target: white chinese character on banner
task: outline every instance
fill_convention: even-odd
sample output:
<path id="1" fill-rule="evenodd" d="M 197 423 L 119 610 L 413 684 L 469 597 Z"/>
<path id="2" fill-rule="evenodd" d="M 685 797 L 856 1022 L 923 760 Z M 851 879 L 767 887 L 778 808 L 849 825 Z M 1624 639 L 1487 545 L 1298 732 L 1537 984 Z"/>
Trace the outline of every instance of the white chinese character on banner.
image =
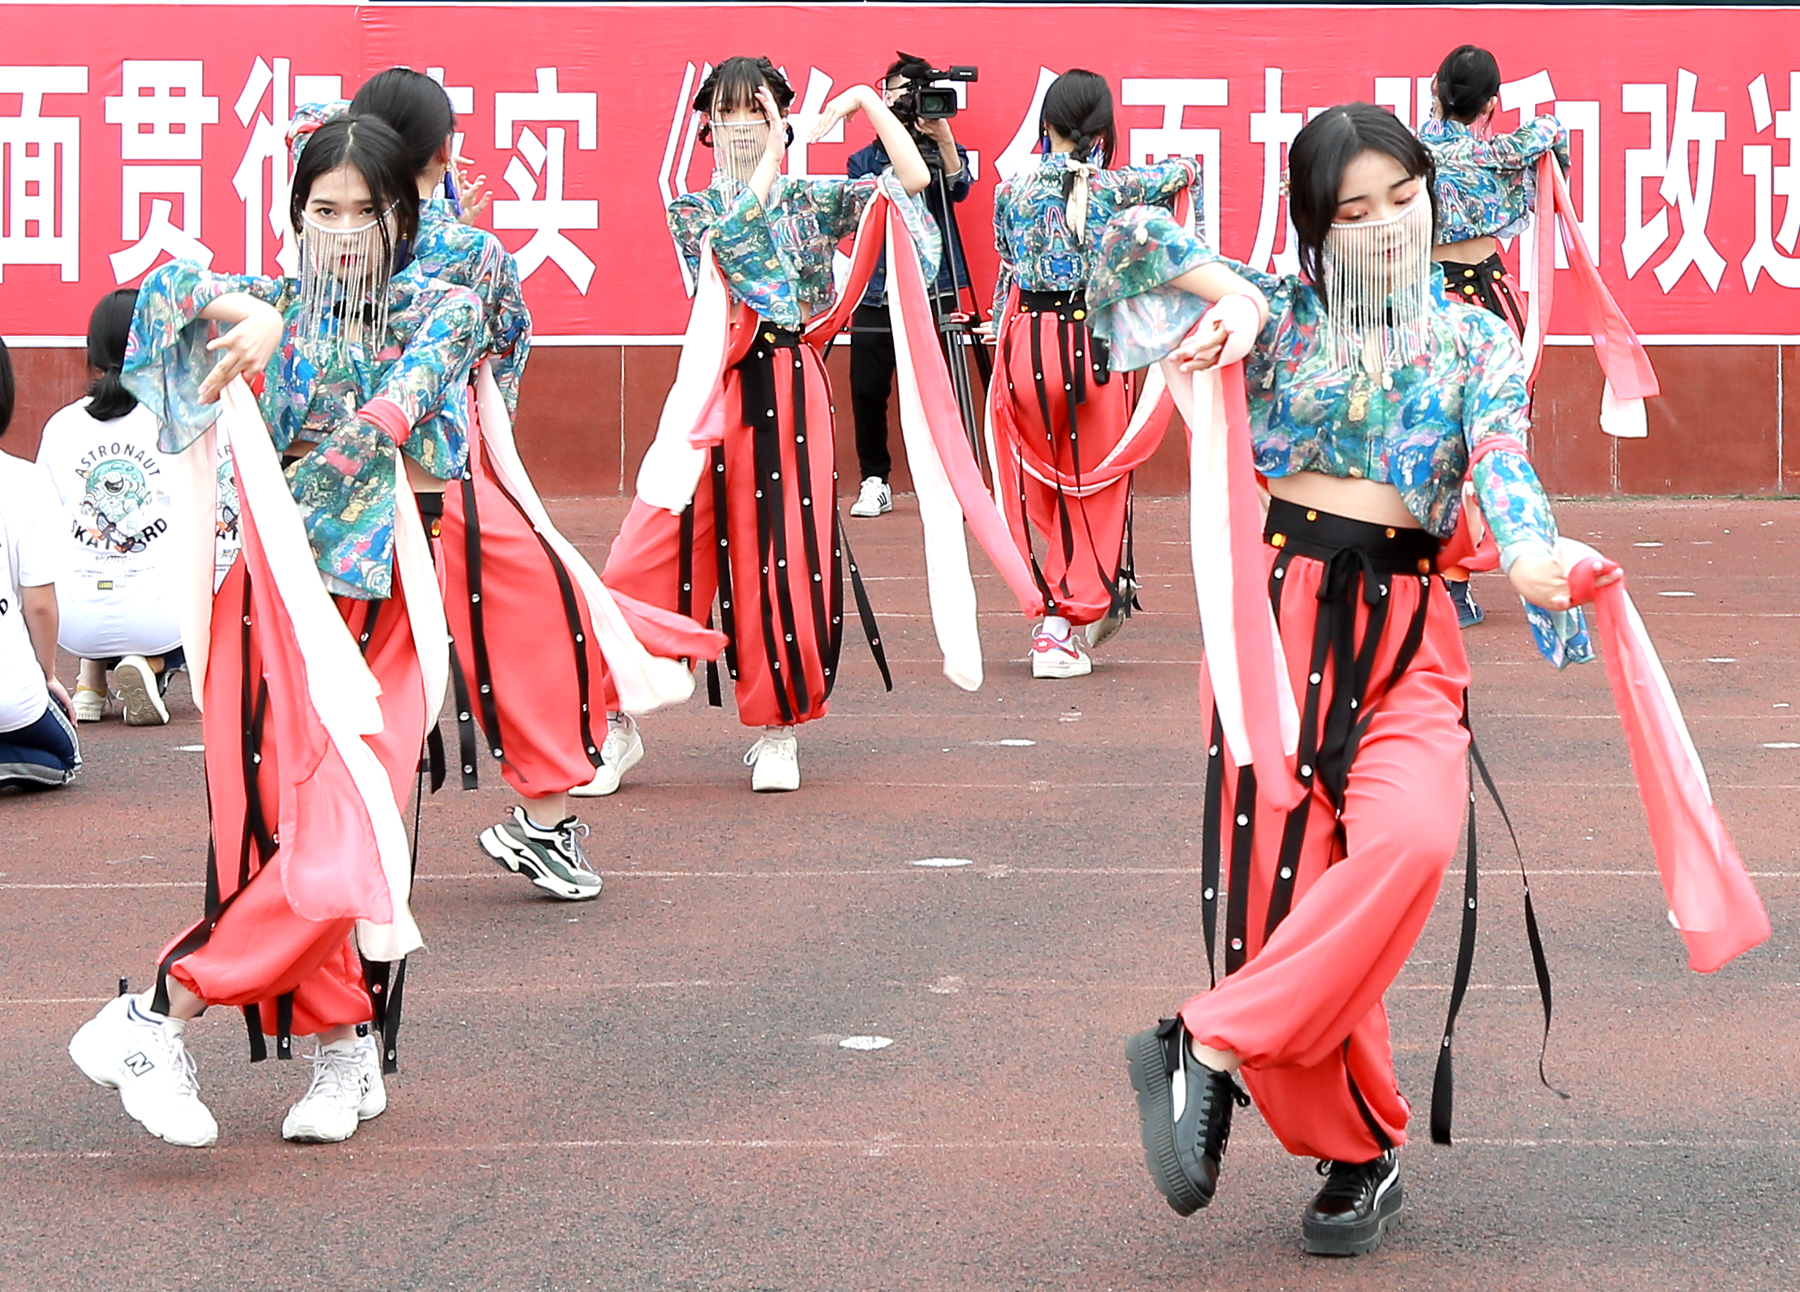
<path id="1" fill-rule="evenodd" d="M 1626 150 L 1626 232 L 1621 247 L 1628 277 L 1634 276 L 1668 239 L 1667 207 L 1674 206 L 1681 223 L 1681 234 L 1675 246 L 1653 271 L 1664 293 L 1669 292 L 1689 266 L 1697 267 L 1710 288 L 1716 291 L 1727 264 L 1707 237 L 1718 146 L 1726 132 L 1725 111 L 1695 111 L 1696 74 L 1679 68 L 1674 122 L 1669 121 L 1667 83 L 1625 84 L 1620 88 L 1623 111 L 1650 117 L 1649 147 Z M 1665 205 L 1647 221 L 1643 219 L 1643 182 L 1660 177 L 1657 193 Z"/>
<path id="2" fill-rule="evenodd" d="M 1028 107 L 1014 136 L 995 161 L 995 170 L 999 180 L 1003 181 L 1039 164 L 1034 155 L 1040 141 L 1040 129 L 1043 101 L 1049 88 L 1057 78 L 1056 72 L 1040 66 L 1038 78 Z"/>
<path id="3" fill-rule="evenodd" d="M 44 95 L 85 94 L 89 70 L 84 66 L 0 66 L 0 96 L 20 95 L 19 114 L 0 117 L 0 258 L 0 282 L 7 266 L 57 265 L 63 283 L 79 280 L 80 117 L 43 114 Z"/>
<path id="4" fill-rule="evenodd" d="M 240 122 L 252 129 L 242 158 L 233 176 L 233 185 L 244 205 L 245 273 L 262 275 L 265 244 L 262 221 L 280 242 L 276 258 L 280 272 L 291 274 L 298 268 L 287 210 L 292 169 L 285 135 L 297 104 L 337 101 L 342 97 L 341 76 L 291 75 L 291 60 L 277 57 L 272 64 L 258 56 L 233 108 Z M 266 98 L 271 106 L 268 112 L 259 111 Z"/>
<path id="5" fill-rule="evenodd" d="M 1567 182 L 1571 190 L 1579 189 L 1581 199 L 1576 223 L 1589 254 L 1597 265 L 1602 262 L 1599 238 L 1600 172 L 1598 164 L 1599 102 L 1557 99 L 1548 71 L 1540 71 L 1520 80 L 1502 83 L 1500 95 L 1502 111 L 1517 110 L 1519 125 L 1526 125 L 1545 110 L 1556 117 L 1569 133 L 1571 144 L 1579 138 L 1582 145 L 1579 155 L 1572 158 L 1573 168 Z M 1520 235 L 1520 266 L 1535 264 L 1535 232 L 1529 227 Z M 1567 250 L 1558 237 L 1555 250 L 1555 267 L 1568 268 Z"/>
<path id="6" fill-rule="evenodd" d="M 1375 76 L 1374 81 L 1374 92 L 1370 102 L 1388 108 L 1404 124 L 1416 133 L 1431 116 L 1434 104 L 1434 97 L 1431 87 L 1434 77 L 1393 77 Z"/>
<path id="7" fill-rule="evenodd" d="M 1788 288 L 1800 287 L 1800 257 L 1790 255 L 1800 234 L 1800 72 L 1789 71 L 1789 109 L 1772 113 L 1766 77 L 1760 74 L 1749 86 L 1756 131 L 1759 135 L 1774 126 L 1774 137 L 1787 143 L 1787 162 L 1776 166 L 1773 144 L 1744 145 L 1742 172 L 1754 179 L 1754 243 L 1741 265 L 1748 289 L 1754 289 L 1761 273 L 1767 272 L 1777 285 Z M 1778 232 L 1774 223 L 1774 197 L 1784 198 L 1784 213 Z"/>
<path id="8" fill-rule="evenodd" d="M 578 150 L 593 151 L 597 148 L 597 94 L 559 91 L 557 68 L 536 68 L 536 91 L 495 94 L 495 147 L 517 151 L 503 175 L 516 197 L 493 202 L 494 228 L 531 231 L 532 237 L 514 253 L 522 280 L 528 278 L 547 262 L 554 262 L 584 295 L 597 267 L 565 234 L 565 230 L 596 230 L 599 226 L 597 201 L 565 198 L 567 128 L 549 125 L 541 137 L 530 125 L 520 129 L 515 142 L 513 131 L 517 122 L 566 122 L 575 124 Z"/>
<path id="9" fill-rule="evenodd" d="M 1228 104 L 1229 84 L 1225 78 L 1125 78 L 1121 84 L 1121 102 L 1128 106 L 1162 106 L 1163 116 L 1160 127 L 1133 128 L 1129 133 L 1127 162 L 1133 165 L 1153 163 L 1175 157 L 1198 157 L 1201 164 L 1202 191 L 1195 195 L 1201 234 L 1209 246 L 1218 247 L 1218 235 L 1221 131 L 1217 128 L 1188 127 L 1183 120 L 1188 107 L 1223 107 Z"/>
<path id="10" fill-rule="evenodd" d="M 210 265 L 214 253 L 201 241 L 201 127 L 219 122 L 219 99 L 203 94 L 201 60 L 126 60 L 122 63 L 121 94 L 105 98 L 105 121 L 121 126 L 121 158 L 126 162 L 121 175 L 121 238 L 133 244 L 109 256 L 116 282 L 123 283 L 144 273 L 163 255 Z M 181 199 L 180 223 L 174 222 L 172 196 Z M 142 212 L 144 197 L 152 197 L 147 224 Z M 192 163 L 141 165 L 136 162 Z"/>
<path id="11" fill-rule="evenodd" d="M 1284 275 L 1298 272 L 1297 240 L 1287 217 L 1281 182 L 1285 169 L 1284 152 L 1305 122 L 1302 112 L 1282 110 L 1282 68 L 1265 68 L 1265 104 L 1263 110 L 1249 115 L 1251 142 L 1263 144 L 1263 176 L 1257 230 L 1252 251 L 1246 263 L 1252 268 Z M 1284 233 L 1284 245 L 1278 252 L 1275 246 L 1277 235 Z"/>

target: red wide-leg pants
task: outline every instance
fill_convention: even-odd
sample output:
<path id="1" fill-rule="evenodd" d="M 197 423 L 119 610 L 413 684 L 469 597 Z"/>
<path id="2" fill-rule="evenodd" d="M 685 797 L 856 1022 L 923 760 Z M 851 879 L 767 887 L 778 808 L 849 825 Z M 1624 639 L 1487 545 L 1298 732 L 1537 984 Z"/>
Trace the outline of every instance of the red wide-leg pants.
<path id="1" fill-rule="evenodd" d="M 1065 320 L 1055 311 L 1020 309 L 1009 316 L 1000 342 L 1005 388 L 998 396 L 1009 404 L 1008 415 L 996 419 L 997 453 L 1004 458 L 1002 502 L 1021 552 L 1030 558 L 1031 541 L 1024 529 L 1027 522 L 1045 548 L 1041 568 L 1056 612 L 1079 626 L 1104 618 L 1113 601 L 1106 583 L 1117 583 L 1132 479 L 1128 472 L 1083 497 L 1035 477 L 1027 466 L 1039 465 L 1039 475 L 1076 481 L 1089 488 L 1107 477 L 1099 468 L 1124 435 L 1131 409 L 1123 374 L 1113 374 L 1101 385 L 1085 322 Z"/>
<path id="2" fill-rule="evenodd" d="M 436 555 L 448 626 L 454 643 L 453 665 L 460 670 L 490 748 L 499 750 L 503 777 L 528 799 L 562 794 L 593 779 L 605 730 L 606 664 L 596 641 L 586 601 L 572 575 L 541 538 L 526 513 L 495 476 L 478 429 L 471 434 L 468 479 L 448 485 Z M 471 600 L 475 563 L 478 567 L 479 603 Z M 480 615 L 479 637 L 472 623 Z"/>
<path id="3" fill-rule="evenodd" d="M 362 855 L 375 868 L 375 840 L 365 817 L 344 808 L 354 799 L 343 764 L 333 757 L 282 760 L 277 724 L 297 721 L 280 706 L 301 682 L 288 642 L 265 635 L 261 623 L 272 611 L 266 600 L 247 594 L 247 563 L 241 553 L 215 596 L 203 723 L 214 846 L 213 876 L 218 904 L 213 913 L 174 939 L 159 957 L 167 973 L 210 1004 L 258 1008 L 264 1032 L 277 1032 L 279 996 L 293 993 L 291 1032 L 302 1035 L 369 1021 L 374 1013 L 353 939 L 355 918 L 308 919 L 297 912 L 285 892 L 281 868 L 337 868 L 345 855 Z M 383 731 L 367 738 L 385 767 L 397 802 L 404 803 L 414 779 L 428 720 L 419 665 L 398 577 L 392 598 L 378 602 L 338 598 L 338 607 L 382 688 Z M 299 778 L 303 807 L 284 837 L 278 837 L 276 815 L 285 777 Z M 265 857 L 255 829 L 258 807 L 273 853 Z M 254 723 L 261 740 L 246 739 Z"/>
<path id="4" fill-rule="evenodd" d="M 1466 732 L 1460 721 L 1469 671 L 1453 604 L 1437 580 L 1398 576 L 1391 579 L 1391 605 L 1365 703 L 1375 710 L 1350 766 L 1340 820 L 1321 787 L 1315 786 L 1289 912 L 1265 942 L 1264 932 L 1287 814 L 1260 802 L 1255 805 L 1243 966 L 1182 1008 L 1182 1020 L 1198 1043 L 1240 1055 L 1247 1085 L 1266 1121 L 1290 1154 L 1361 1163 L 1404 1141 L 1410 1109 L 1396 1086 L 1382 996 L 1401 969 L 1425 923 L 1459 839 L 1467 801 Z M 1306 694 L 1323 564 L 1295 555 L 1281 579 L 1280 627 L 1295 695 Z M 1387 686 L 1408 623 L 1422 595 L 1428 599 L 1423 642 L 1399 681 Z M 1238 772 L 1226 759 L 1223 855 L 1228 856 L 1241 807 L 1234 801 Z M 1358 598 L 1357 647 L 1361 649 L 1369 610 Z M 1332 677 L 1322 678 L 1321 713 L 1329 702 Z"/>
<path id="5" fill-rule="evenodd" d="M 612 545 L 602 576 L 609 589 L 661 609 L 704 618 L 718 589 L 719 499 L 722 495 L 730 585 L 726 622 L 736 674 L 735 693 L 741 723 L 755 727 L 799 724 L 825 716 L 841 632 L 840 551 L 835 532 L 835 480 L 831 394 L 823 363 L 813 345 L 769 346 L 759 339 L 745 362 L 770 362 L 773 367 L 774 415 L 765 425 L 747 426 L 743 365 L 726 370 L 724 453 L 708 464 L 693 499 L 690 518 L 636 500 Z M 684 527 L 691 522 L 691 535 L 684 545 Z M 750 410 L 759 421 L 767 412 Z"/>

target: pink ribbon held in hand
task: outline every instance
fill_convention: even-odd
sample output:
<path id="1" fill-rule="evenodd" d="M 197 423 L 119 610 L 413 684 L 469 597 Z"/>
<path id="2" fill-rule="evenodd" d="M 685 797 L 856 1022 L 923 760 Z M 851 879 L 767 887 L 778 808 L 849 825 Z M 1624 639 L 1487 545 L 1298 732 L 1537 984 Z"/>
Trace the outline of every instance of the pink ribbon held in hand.
<path id="1" fill-rule="evenodd" d="M 1621 567 L 1585 546 L 1563 539 L 1564 553 L 1578 557 L 1566 571 L 1574 604 L 1592 603 L 1604 661 L 1648 822 L 1656 862 L 1672 918 L 1687 945 L 1690 969 L 1710 973 L 1771 935 L 1767 913 L 1715 809 L 1706 777 L 1664 670 L 1622 579 L 1599 587 L 1596 581 Z"/>

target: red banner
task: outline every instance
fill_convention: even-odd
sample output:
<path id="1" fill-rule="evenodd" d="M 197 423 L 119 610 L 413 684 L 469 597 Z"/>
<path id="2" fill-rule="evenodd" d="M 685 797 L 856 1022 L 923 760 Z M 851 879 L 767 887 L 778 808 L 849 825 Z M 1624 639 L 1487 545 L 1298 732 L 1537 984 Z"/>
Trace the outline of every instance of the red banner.
<path id="1" fill-rule="evenodd" d="M 218 270 L 272 272 L 287 259 L 285 125 L 296 103 L 350 94 L 365 76 L 399 62 L 442 77 L 459 112 L 463 150 L 489 178 L 496 198 L 486 220 L 519 258 L 539 337 L 578 340 L 672 339 L 686 320 L 686 282 L 661 214 L 669 196 L 707 183 L 711 165 L 686 106 L 711 60 L 741 52 L 769 54 L 797 90 L 792 174 L 835 175 L 873 132 L 855 119 L 832 141 L 805 146 L 813 117 L 836 91 L 878 78 L 897 47 L 981 69 L 954 130 L 975 157 L 976 188 L 960 212 L 977 282 L 992 282 L 989 200 L 995 180 L 1032 163 L 1038 101 L 1055 71 L 1085 65 L 1113 79 L 1124 161 L 1198 154 L 1206 165 L 1201 221 L 1226 254 L 1279 268 L 1293 264 L 1280 183 L 1287 142 L 1313 110 L 1354 98 L 1381 102 L 1415 125 L 1442 54 L 1464 41 L 1493 49 L 1506 76 L 1498 130 L 1541 111 L 1555 112 L 1573 131 L 1572 196 L 1603 276 L 1638 329 L 1651 341 L 1800 338 L 1800 11 L 1791 9 L 1333 8 L 957 5 L 79 5 L 2 5 L 7 46 L 0 72 L 0 333 L 27 344 L 81 336 L 94 299 L 171 255 L 208 257 Z M 1577 333 L 1581 322 L 1565 292 L 1554 331 Z"/>

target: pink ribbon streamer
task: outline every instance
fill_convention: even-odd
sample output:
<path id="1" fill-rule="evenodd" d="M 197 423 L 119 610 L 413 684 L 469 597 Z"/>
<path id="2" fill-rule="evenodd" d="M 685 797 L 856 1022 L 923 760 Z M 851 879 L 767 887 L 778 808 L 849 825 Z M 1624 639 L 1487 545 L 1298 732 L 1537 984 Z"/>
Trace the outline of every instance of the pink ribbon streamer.
<path id="1" fill-rule="evenodd" d="M 1600 276 L 1581 235 L 1561 171 L 1552 153 L 1542 154 L 1538 163 L 1539 236 L 1536 241 L 1537 279 L 1533 289 L 1541 296 L 1541 308 L 1535 310 L 1542 322 L 1528 355 L 1533 383 L 1541 366 L 1543 334 L 1549 328 L 1555 272 L 1555 233 L 1559 228 L 1583 315 L 1605 377 L 1617 399 L 1624 401 L 1654 397 L 1660 393 L 1658 381 L 1645 349 Z"/>
<path id="2" fill-rule="evenodd" d="M 1595 580 L 1620 567 L 1589 549 L 1575 548 L 1583 554 L 1567 571 L 1574 602 L 1593 602 L 1605 665 L 1647 818 L 1655 859 L 1670 911 L 1688 949 L 1690 969 L 1708 974 L 1769 937 L 1771 930 L 1766 911 L 1714 807 L 1705 776 L 1657 654 L 1621 580 L 1599 588 Z"/>

